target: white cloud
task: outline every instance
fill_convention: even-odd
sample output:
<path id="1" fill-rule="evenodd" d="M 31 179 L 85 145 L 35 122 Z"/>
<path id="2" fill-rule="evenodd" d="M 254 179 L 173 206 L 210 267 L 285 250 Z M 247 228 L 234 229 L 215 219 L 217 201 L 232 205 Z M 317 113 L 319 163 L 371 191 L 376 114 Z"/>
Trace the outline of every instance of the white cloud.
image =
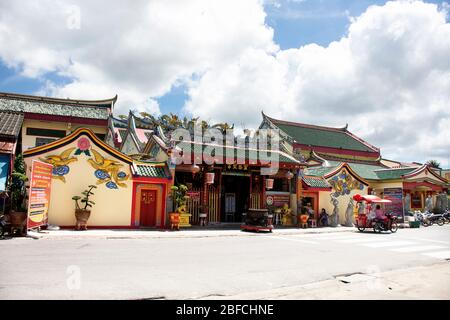
<path id="1" fill-rule="evenodd" d="M 383 6 L 371 6 L 361 16 L 349 18 L 348 35 L 324 47 L 314 44 L 282 51 L 273 41 L 273 30 L 265 24 L 264 5 L 281 3 L 273 0 L 223 1 L 197 0 L 186 1 L 142 0 L 125 1 L 51 0 L 5 0 L 0 2 L 0 59 L 26 76 L 46 79 L 46 73 L 53 72 L 73 80 L 66 85 L 47 81 L 41 91 L 52 95 L 76 98 L 102 98 L 119 95 L 119 111 L 123 113 L 129 108 L 159 113 L 156 98 L 169 92 L 172 86 L 181 83 L 187 86 L 189 98 L 183 110 L 212 121 L 226 121 L 245 126 L 257 126 L 261 120 L 260 110 L 274 117 L 309 123 L 337 126 L 348 124 L 351 130 L 381 148 L 384 156 L 396 159 L 422 161 L 433 157 L 446 164 L 450 151 L 449 111 L 450 93 L 450 24 L 446 22 L 446 8 L 417 1 L 403 1 L 389 2 Z M 80 9 L 79 28 L 69 26 L 75 21 L 73 4 Z"/>
<path id="2" fill-rule="evenodd" d="M 325 47 L 313 44 L 290 50 L 279 50 L 275 55 L 266 53 L 260 49 L 246 51 L 238 61 L 209 70 L 190 90 L 190 100 L 185 107 L 191 112 L 215 120 L 224 119 L 236 123 L 256 126 L 260 121 L 259 113 L 261 109 L 273 117 L 302 122 L 334 126 L 342 126 L 348 123 L 351 131 L 362 136 L 371 143 L 381 147 L 383 156 L 395 159 L 421 161 L 431 158 L 436 158 L 446 165 L 450 152 L 450 106 L 450 24 L 446 22 L 446 12 L 435 5 L 416 1 L 387 2 L 384 6 L 371 6 L 360 16 L 351 20 L 347 36 Z"/>
<path id="3" fill-rule="evenodd" d="M 0 2 L 0 57 L 8 66 L 18 68 L 23 75 L 31 77 L 42 77 L 49 72 L 56 72 L 73 80 L 69 85 L 48 84 L 42 89 L 53 95 L 83 98 L 99 98 L 119 94 L 118 109 L 143 107 L 143 102 L 166 94 L 175 83 L 189 79 L 193 75 L 197 75 L 217 65 L 235 60 L 247 48 L 260 48 L 268 52 L 278 50 L 272 40 L 274 31 L 264 24 L 265 12 L 259 0 L 241 1 L 176 0 L 172 1 L 156 0 L 111 1 L 67 0 L 10 0 Z M 159 111 L 157 104 L 153 103 L 149 111 Z M 80 16 L 74 17 L 78 12 Z"/>

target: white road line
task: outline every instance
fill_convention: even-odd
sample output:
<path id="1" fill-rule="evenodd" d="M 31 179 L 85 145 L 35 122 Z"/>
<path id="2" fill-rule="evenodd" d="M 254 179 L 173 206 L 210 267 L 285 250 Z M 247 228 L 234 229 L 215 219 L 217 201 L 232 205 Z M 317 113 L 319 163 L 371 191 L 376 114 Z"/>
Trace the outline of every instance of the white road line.
<path id="1" fill-rule="evenodd" d="M 291 241 L 304 243 L 309 244 L 319 244 L 319 243 L 315 241 L 303 240 L 295 238 L 289 238 L 277 236 L 265 236 L 265 238 L 272 239 L 286 240 Z"/>
<path id="2" fill-rule="evenodd" d="M 364 237 L 357 237 L 353 238 L 350 238 L 341 240 L 337 240 L 337 242 L 342 243 L 357 243 L 370 242 L 374 242 L 379 241 L 379 237 L 374 237 L 370 238 Z"/>
<path id="3" fill-rule="evenodd" d="M 430 256 L 431 257 L 441 259 L 450 259 L 450 251 L 437 251 L 439 252 L 422 253 L 422 255 Z"/>
<path id="4" fill-rule="evenodd" d="M 419 241 L 423 241 L 439 243 L 450 245 L 450 243 L 449 241 L 435 240 L 424 238 L 419 238 L 413 237 L 415 238 L 410 237 L 406 237 L 400 236 L 397 238 L 406 239 Z"/>
<path id="5" fill-rule="evenodd" d="M 392 241 L 388 242 L 381 242 L 367 243 L 361 244 L 361 245 L 373 248 L 378 248 L 395 246 L 399 246 L 416 244 L 416 243 L 408 241 Z"/>
<path id="6" fill-rule="evenodd" d="M 333 236 L 325 237 L 315 238 L 313 239 L 320 240 L 339 240 L 344 239 L 355 238 L 355 236 L 350 236 L 346 235 L 348 236 L 338 236 L 340 237 Z"/>
<path id="7" fill-rule="evenodd" d="M 435 245 L 425 245 L 423 246 L 418 246 L 408 247 L 389 249 L 391 251 L 406 253 L 411 252 L 415 252 L 433 250 L 440 249 L 444 249 L 447 247 Z"/>

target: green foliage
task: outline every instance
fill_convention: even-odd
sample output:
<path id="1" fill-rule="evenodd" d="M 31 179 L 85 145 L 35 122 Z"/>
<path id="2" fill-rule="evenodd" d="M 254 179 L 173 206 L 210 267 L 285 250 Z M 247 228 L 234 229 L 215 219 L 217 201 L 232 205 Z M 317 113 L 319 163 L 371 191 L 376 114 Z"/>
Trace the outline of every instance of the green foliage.
<path id="1" fill-rule="evenodd" d="M 189 196 L 187 196 L 188 187 L 186 185 L 180 184 L 177 186 L 173 186 L 171 187 L 173 200 L 175 203 L 177 207 L 177 208 L 186 204 L 188 199 L 189 199 Z"/>
<path id="2" fill-rule="evenodd" d="M 13 171 L 10 177 L 8 185 L 8 192 L 10 196 L 10 203 L 12 211 L 26 211 L 25 207 L 24 202 L 26 191 L 25 183 L 28 179 L 26 175 L 26 171 L 25 164 L 23 160 L 23 154 L 18 154 L 15 159 Z"/>
<path id="3" fill-rule="evenodd" d="M 74 200 L 76 205 L 76 209 L 81 209 L 81 207 L 78 201 L 82 202 L 82 207 L 84 203 L 83 211 L 84 210 L 86 210 L 96 204 L 92 200 L 91 202 L 90 197 L 95 194 L 91 190 L 98 188 L 94 185 L 89 185 L 87 189 L 82 192 L 82 197 L 78 196 L 74 196 L 73 195 L 72 200 Z"/>
<path id="4" fill-rule="evenodd" d="M 428 160 L 426 164 L 433 168 L 439 169 L 443 169 L 441 167 L 441 164 L 436 160 Z"/>

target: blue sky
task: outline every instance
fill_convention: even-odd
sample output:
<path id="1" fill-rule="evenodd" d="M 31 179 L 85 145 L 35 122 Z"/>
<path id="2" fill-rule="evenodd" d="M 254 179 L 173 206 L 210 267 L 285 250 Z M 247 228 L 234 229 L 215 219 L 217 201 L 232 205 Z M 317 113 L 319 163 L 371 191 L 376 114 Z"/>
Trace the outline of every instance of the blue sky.
<path id="1" fill-rule="evenodd" d="M 253 129 L 261 123 L 260 110 L 273 117 L 326 126 L 341 127 L 348 123 L 350 131 L 382 149 L 384 157 L 407 161 L 425 161 L 432 158 L 449 163 L 450 137 L 450 59 L 449 0 L 402 0 L 396 1 L 374 0 L 192 0 L 188 1 L 136 0 L 125 7 L 118 1 L 91 0 L 0 0 L 0 91 L 86 99 L 102 99 L 118 95 L 115 114 L 127 114 L 129 109 L 157 114 L 172 112 L 177 114 L 198 117 L 211 122 L 227 122 Z M 108 15 L 97 15 L 106 6 L 110 7 Z"/>
<path id="2" fill-rule="evenodd" d="M 382 5 L 387 1 L 354 0 L 286 0 L 282 1 L 269 1 L 265 6 L 266 16 L 266 24 L 274 29 L 274 39 L 281 49 L 297 48 L 310 43 L 316 43 L 322 46 L 327 46 L 330 42 L 338 40 L 345 34 L 349 24 L 349 16 L 357 16 L 364 12 L 370 5 Z M 45 84 L 48 79 L 56 84 L 64 84 L 71 81 L 54 73 L 47 73 L 38 79 L 25 77 L 20 75 L 20 66 L 15 68 L 9 68 L 0 60 L 0 92 L 14 92 L 28 94 L 33 94 L 40 90 Z M 168 93 L 157 99 L 162 113 L 179 112 L 187 98 L 186 88 L 183 84 L 175 87 Z M 434 3 L 442 3 L 439 1 L 426 1 Z"/>

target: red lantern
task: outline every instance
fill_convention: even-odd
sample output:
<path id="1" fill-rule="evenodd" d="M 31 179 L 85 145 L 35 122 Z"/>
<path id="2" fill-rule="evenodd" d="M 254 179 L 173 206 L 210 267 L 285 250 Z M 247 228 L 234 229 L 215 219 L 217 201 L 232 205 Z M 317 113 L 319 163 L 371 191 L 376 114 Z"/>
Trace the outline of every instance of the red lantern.
<path id="1" fill-rule="evenodd" d="M 269 178 L 267 179 L 266 180 L 266 189 L 273 189 L 274 179 Z"/>
<path id="2" fill-rule="evenodd" d="M 355 200 L 357 202 L 361 201 L 362 197 L 360 194 L 356 194 L 353 196 L 353 200 Z"/>
<path id="3" fill-rule="evenodd" d="M 212 184 L 214 183 L 214 179 L 215 175 L 212 171 L 212 173 L 210 172 L 208 173 L 206 173 L 206 183 L 208 184 Z"/>

